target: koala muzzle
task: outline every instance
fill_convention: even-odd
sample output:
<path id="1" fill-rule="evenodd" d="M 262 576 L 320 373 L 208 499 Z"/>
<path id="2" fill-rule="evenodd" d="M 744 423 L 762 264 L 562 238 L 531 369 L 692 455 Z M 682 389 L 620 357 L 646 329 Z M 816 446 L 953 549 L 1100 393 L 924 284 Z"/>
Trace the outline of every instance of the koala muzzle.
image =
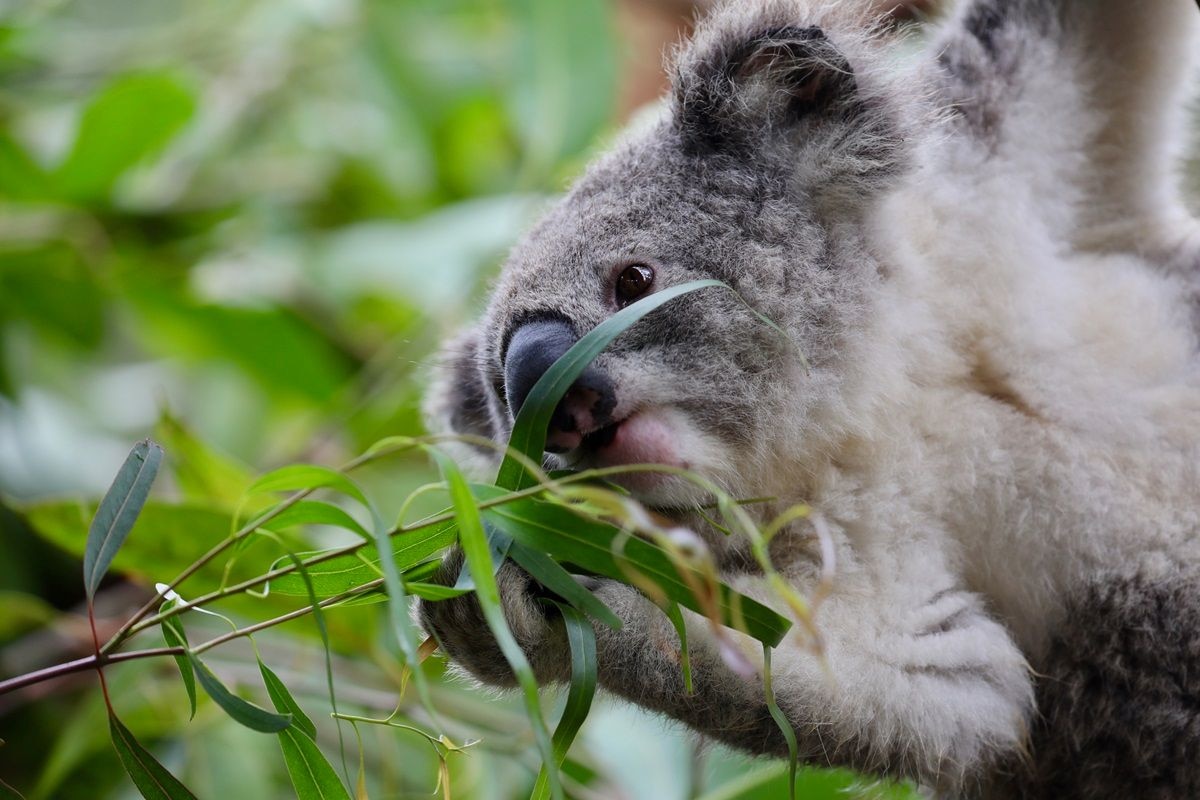
<path id="1" fill-rule="evenodd" d="M 510 411 L 515 417 L 538 380 L 577 340 L 574 330 L 566 321 L 559 319 L 543 319 L 523 323 L 511 336 L 504 361 L 505 391 Z M 567 391 L 555 410 L 547 432 L 547 451 L 559 453 L 574 449 L 582 443 L 585 436 L 601 430 L 610 424 L 612 413 L 616 405 L 616 392 L 611 378 L 600 368 L 591 364 Z"/>

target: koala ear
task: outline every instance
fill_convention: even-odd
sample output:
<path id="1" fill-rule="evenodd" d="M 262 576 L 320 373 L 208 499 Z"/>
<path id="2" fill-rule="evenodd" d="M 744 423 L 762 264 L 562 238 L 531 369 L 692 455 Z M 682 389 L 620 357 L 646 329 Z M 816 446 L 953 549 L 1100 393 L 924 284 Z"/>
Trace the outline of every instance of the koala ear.
<path id="1" fill-rule="evenodd" d="M 748 28 L 746 24 L 732 25 L 718 19 L 700 31 L 676 62 L 673 88 L 677 123 L 687 145 L 699 153 L 754 147 L 765 133 L 785 131 L 807 120 L 832 119 L 850 121 L 859 102 L 855 75 L 850 63 L 820 27 L 789 25 Z"/>
<path id="2" fill-rule="evenodd" d="M 480 359 L 481 343 L 480 331 L 476 328 L 469 328 L 444 346 L 438 356 L 430 388 L 426 395 L 424 407 L 427 428 L 434 434 L 470 435 L 495 440 L 499 435 L 492 411 L 493 397 L 486 384 Z M 497 460 L 497 452 L 482 445 L 464 443 L 448 445 L 456 458 L 481 471 L 494 466 Z"/>

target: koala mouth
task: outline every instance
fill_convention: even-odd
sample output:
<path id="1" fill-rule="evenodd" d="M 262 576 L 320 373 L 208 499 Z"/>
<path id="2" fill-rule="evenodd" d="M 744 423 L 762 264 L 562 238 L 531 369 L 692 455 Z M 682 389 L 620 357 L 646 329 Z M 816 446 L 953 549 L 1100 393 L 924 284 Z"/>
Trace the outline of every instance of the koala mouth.
<path id="1" fill-rule="evenodd" d="M 595 454 L 612 444 L 616 438 L 623 419 L 614 421 L 606 421 L 599 426 L 575 427 L 570 430 L 565 430 L 552 428 L 548 435 L 546 449 L 550 453 L 572 457 L 572 460 L 579 460 L 584 457 Z"/>
<path id="2" fill-rule="evenodd" d="M 621 422 L 617 421 L 606 425 L 584 435 L 581 442 L 581 446 L 584 450 L 594 452 L 610 445 L 615 439 Z"/>

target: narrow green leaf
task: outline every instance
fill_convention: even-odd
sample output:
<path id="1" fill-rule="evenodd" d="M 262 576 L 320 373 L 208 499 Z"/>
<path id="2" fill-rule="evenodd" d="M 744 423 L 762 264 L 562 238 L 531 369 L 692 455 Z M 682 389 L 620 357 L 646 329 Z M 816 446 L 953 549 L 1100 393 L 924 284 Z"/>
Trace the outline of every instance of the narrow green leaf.
<path id="1" fill-rule="evenodd" d="M 763 671 L 764 694 L 769 713 L 783 734 L 788 746 L 789 800 L 796 800 L 796 781 L 798 766 L 798 744 L 793 727 L 777 703 L 772 684 L 771 658 L 772 652 L 771 647 L 764 644 L 763 649 L 764 658 Z"/>
<path id="2" fill-rule="evenodd" d="M 329 488 L 347 495 L 357 500 L 363 505 L 369 507 L 369 503 L 359 487 L 345 475 L 333 469 L 316 465 L 296 464 L 282 467 L 266 474 L 255 480 L 247 490 L 248 495 L 258 492 L 295 491 L 310 489 Z"/>
<path id="3" fill-rule="evenodd" d="M 541 712 L 536 680 L 529 662 L 510 630 L 502 610 L 500 596 L 482 520 L 469 486 L 455 464 L 448 458 L 436 450 L 430 450 L 447 482 L 459 530 L 459 542 L 475 584 L 475 590 L 488 627 L 513 671 L 521 688 L 527 714 L 544 764 L 555 764 L 550 736 Z M 557 768 L 548 772 L 551 796 L 556 800 L 562 800 L 563 795 Z"/>
<path id="4" fill-rule="evenodd" d="M 664 611 L 675 629 L 680 640 L 681 666 L 686 691 L 689 695 L 693 693 L 693 680 L 691 666 L 689 642 L 685 620 L 680 606 L 677 602 L 671 601 Z"/>
<path id="5" fill-rule="evenodd" d="M 278 734 L 286 765 L 298 800 L 350 800 L 349 794 L 329 762 L 312 739 L 292 728 L 286 728 Z"/>
<path id="6" fill-rule="evenodd" d="M 547 554 L 514 541 L 510 550 L 510 556 L 540 584 L 559 595 L 574 607 L 584 612 L 613 629 L 620 629 L 623 623 L 602 601 L 576 581 L 572 575 Z"/>
<path id="7" fill-rule="evenodd" d="M 234 720 L 253 730 L 269 733 L 275 733 L 285 729 L 291 724 L 291 716 L 287 714 L 277 714 L 270 712 L 235 695 L 226 688 L 196 655 L 188 654 L 192 663 L 200 684 L 212 699 Z"/>
<path id="8" fill-rule="evenodd" d="M 154 758 L 149 752 L 138 743 L 131 733 L 114 715 L 109 715 L 110 731 L 113 743 L 123 766 L 142 796 L 148 800 L 196 800 L 195 795 Z"/>
<path id="9" fill-rule="evenodd" d="M 285 509 L 261 527 L 273 529 L 283 529 L 291 526 L 312 524 L 329 525 L 353 532 L 367 540 L 371 540 L 372 536 L 363 526 L 344 510 L 327 502 L 312 500 L 302 500 Z"/>
<path id="10" fill-rule="evenodd" d="M 184 422 L 164 409 L 155 427 L 155 437 L 172 456 L 171 461 L 172 472 L 185 501 L 210 504 L 219 508 L 233 508 L 255 476 L 248 467 L 204 442 Z"/>
<path id="11" fill-rule="evenodd" d="M 557 561 L 575 565 L 587 571 L 627 582 L 628 577 L 617 557 L 617 538 L 622 534 L 614 527 L 577 514 L 563 505 L 533 498 L 523 498 L 482 510 L 484 518 L 509 533 L 515 541 L 547 554 Z M 704 612 L 667 553 L 654 543 L 633 536 L 623 543 L 622 561 L 652 579 L 670 599 L 700 613 Z M 771 646 L 777 645 L 792 625 L 789 620 L 757 601 L 735 592 L 722 583 L 718 599 L 723 624 L 736 628 Z M 507 493 L 502 489 L 476 484 L 472 488 L 481 500 L 491 500 Z"/>
<path id="12" fill-rule="evenodd" d="M 190 719 L 194 718 L 196 710 L 197 701 L 194 671 L 189 656 L 185 654 L 173 656 L 181 673 L 190 704 Z M 168 647 L 183 647 L 186 651 L 189 647 L 185 630 L 180 616 L 176 615 L 163 620 L 161 626 L 164 639 Z M 166 612 L 177 605 L 177 601 L 172 600 L 162 603 L 159 612 Z"/>
<path id="13" fill-rule="evenodd" d="M 147 498 L 163 456 L 162 448 L 149 440 L 144 440 L 134 446 L 100 504 L 90 526 L 84 556 L 84 580 L 87 596 L 91 599 L 114 557 L 132 528 Z"/>
<path id="14" fill-rule="evenodd" d="M 406 582 L 406 588 L 410 594 L 425 600 L 436 601 L 450 599 L 468 594 L 474 589 L 467 590 L 424 582 Z"/>
<path id="15" fill-rule="evenodd" d="M 420 582 L 425 581 L 434 575 L 440 570 L 442 563 L 441 558 L 436 558 L 406 569 L 405 570 L 403 576 L 406 586 L 410 585 L 415 582 Z"/>
<path id="16" fill-rule="evenodd" d="M 633 303 L 602 322 L 582 337 L 544 373 L 534 386 L 517 414 L 508 446 L 538 463 L 542 460 L 546 434 L 553 412 L 559 401 L 581 373 L 615 338 L 639 320 L 666 303 L 684 294 L 704 288 L 726 285 L 718 280 L 706 279 L 693 281 L 661 290 Z M 516 459 L 506 454 L 495 480 L 499 486 L 513 491 L 533 485 L 533 478 Z"/>
<path id="17" fill-rule="evenodd" d="M 566 702 L 552 741 L 554 763 L 543 763 L 531 795 L 531 800 L 545 800 L 549 792 L 550 775 L 559 769 L 571 745 L 587 717 L 595 694 L 598 668 L 595 632 L 587 618 L 579 611 L 564 604 L 554 602 L 565 624 L 572 661 L 572 673 Z"/>
<path id="18" fill-rule="evenodd" d="M 322 599 L 340 594 L 377 579 L 382 572 L 377 547 L 367 545 L 356 553 L 334 558 L 307 568 L 316 596 Z M 397 569 L 406 570 L 425 561 L 435 554 L 453 544 L 457 537 L 457 525 L 450 521 L 390 537 L 389 546 Z M 270 581 L 270 591 L 284 595 L 307 595 L 302 576 L 294 572 Z"/>
<path id="19" fill-rule="evenodd" d="M 409 614 L 409 603 L 405 587 L 394 559 L 379 559 L 384 581 L 385 590 L 389 598 L 388 615 L 391 627 L 407 665 L 413 672 L 418 682 L 418 689 L 422 688 L 421 681 L 422 676 L 417 674 L 419 666 L 417 656 L 418 639 Z M 377 553 L 386 551 L 389 547 L 387 534 L 381 530 L 376 533 L 374 538 Z"/>
<path id="20" fill-rule="evenodd" d="M 316 596 L 313 584 L 307 568 L 296 554 L 289 551 L 286 556 L 293 562 L 303 582 L 322 644 L 324 655 L 326 684 L 332 710 L 337 720 L 338 707 L 333 670 L 330 639 L 324 613 Z M 340 753 L 344 770 L 349 781 L 349 776 L 345 760 L 345 747 L 340 722 L 336 721 Z"/>
<path id="21" fill-rule="evenodd" d="M 258 658 L 258 664 L 269 696 L 276 710 L 284 714 L 291 714 L 291 726 L 303 733 L 311 739 L 315 740 L 317 733 L 315 725 L 299 705 L 287 688 L 273 671 Z"/>
<path id="22" fill-rule="evenodd" d="M 508 556 L 508 552 L 512 544 L 512 540 L 510 536 L 484 520 L 484 528 L 489 552 L 493 566 L 493 572 L 497 571 L 504 563 Z M 464 564 L 454 584 L 454 589 L 462 591 L 473 591 L 475 587 L 470 571 L 466 569 Z"/>

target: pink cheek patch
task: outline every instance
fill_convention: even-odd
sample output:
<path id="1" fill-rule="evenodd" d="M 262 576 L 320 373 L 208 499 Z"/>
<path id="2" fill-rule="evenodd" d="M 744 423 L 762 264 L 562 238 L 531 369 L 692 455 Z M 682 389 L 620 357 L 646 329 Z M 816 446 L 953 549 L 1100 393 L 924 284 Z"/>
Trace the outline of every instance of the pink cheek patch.
<path id="1" fill-rule="evenodd" d="M 651 409 L 636 414 L 624 420 L 619 426 L 611 443 L 597 451 L 598 459 L 605 466 L 640 463 L 662 464 L 680 466 L 676 443 L 677 435 L 660 411 Z"/>

